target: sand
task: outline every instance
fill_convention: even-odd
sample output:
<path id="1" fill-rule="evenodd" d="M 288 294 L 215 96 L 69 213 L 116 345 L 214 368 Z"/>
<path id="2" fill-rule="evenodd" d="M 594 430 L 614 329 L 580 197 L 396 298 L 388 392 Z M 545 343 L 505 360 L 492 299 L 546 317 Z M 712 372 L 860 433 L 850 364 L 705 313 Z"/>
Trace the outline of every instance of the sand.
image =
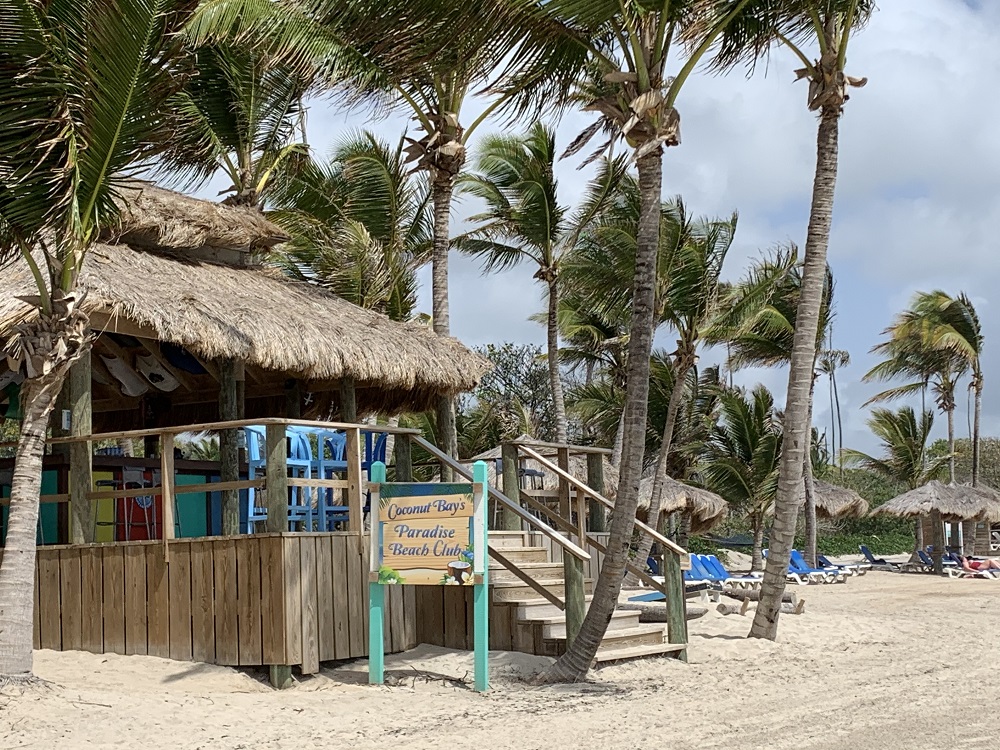
<path id="1" fill-rule="evenodd" d="M 806 615 L 782 617 L 778 643 L 745 639 L 750 619 L 711 612 L 691 624 L 690 665 L 667 659 L 650 659 L 602 668 L 584 685 L 530 688 L 515 679 L 544 665 L 547 660 L 520 654 L 497 654 L 494 663 L 496 687 L 487 697 L 473 693 L 462 682 L 472 671 L 471 655 L 426 646 L 388 660 L 394 687 L 368 687 L 363 662 L 330 669 L 281 692 L 271 691 L 257 676 L 225 668 L 137 656 L 128 657 L 37 651 L 36 674 L 51 682 L 50 689 L 0 694 L 0 748 L 146 748 L 150 750 L 282 748 L 590 748 L 668 749 L 709 748 L 840 749 L 993 748 L 997 746 L 1000 581 L 939 579 L 929 576 L 873 572 L 840 585 L 796 587 L 807 603 Z"/>

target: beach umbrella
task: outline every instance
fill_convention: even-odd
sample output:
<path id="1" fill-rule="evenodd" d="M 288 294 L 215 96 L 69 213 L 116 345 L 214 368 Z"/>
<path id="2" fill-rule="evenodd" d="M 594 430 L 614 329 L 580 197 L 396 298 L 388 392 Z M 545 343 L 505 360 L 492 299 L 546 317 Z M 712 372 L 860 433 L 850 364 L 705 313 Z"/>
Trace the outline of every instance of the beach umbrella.
<path id="1" fill-rule="evenodd" d="M 861 517 L 867 515 L 869 508 L 868 502 L 859 494 L 853 490 L 819 480 L 814 480 L 814 494 L 817 513 L 826 518 Z M 800 504 L 804 504 L 805 497 L 803 491 Z"/>
<path id="2" fill-rule="evenodd" d="M 728 505 L 724 498 L 714 493 L 685 483 L 667 476 L 663 486 L 663 495 L 661 503 L 661 512 L 666 513 L 680 511 L 691 516 L 691 534 L 699 535 L 711 530 L 728 516 Z M 638 506 L 641 509 L 649 509 L 651 502 L 654 479 L 651 475 L 640 482 Z"/>

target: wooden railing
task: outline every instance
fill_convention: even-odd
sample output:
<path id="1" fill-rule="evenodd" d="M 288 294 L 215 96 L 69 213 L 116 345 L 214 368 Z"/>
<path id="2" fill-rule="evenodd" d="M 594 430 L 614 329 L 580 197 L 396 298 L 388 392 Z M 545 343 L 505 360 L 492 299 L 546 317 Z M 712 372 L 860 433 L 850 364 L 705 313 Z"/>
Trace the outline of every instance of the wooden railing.
<path id="1" fill-rule="evenodd" d="M 547 538 L 563 550 L 565 559 L 581 561 L 590 560 L 591 556 L 586 550 L 522 508 L 520 503 L 516 502 L 495 487 L 488 487 L 489 497 L 499 503 L 509 512 Z M 584 602 L 584 590 L 582 576 L 579 581 L 579 586 L 567 579 L 565 583 L 566 598 L 565 602 L 510 561 L 492 545 L 489 549 L 489 556 L 496 560 L 537 593 L 560 609 L 567 610 L 568 619 L 570 603 Z M 410 439 L 459 475 L 471 480 L 473 476 L 471 470 L 421 437 L 417 436 Z"/>

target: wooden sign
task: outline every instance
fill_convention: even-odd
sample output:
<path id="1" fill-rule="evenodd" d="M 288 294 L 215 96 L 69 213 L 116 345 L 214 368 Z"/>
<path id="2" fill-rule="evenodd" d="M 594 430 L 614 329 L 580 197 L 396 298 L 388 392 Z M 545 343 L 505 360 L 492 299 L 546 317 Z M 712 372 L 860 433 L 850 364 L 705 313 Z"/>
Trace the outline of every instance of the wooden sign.
<path id="1" fill-rule="evenodd" d="M 378 583 L 417 585 L 474 585 L 474 524 L 475 498 L 472 484 L 382 484 L 379 489 L 379 536 L 376 574 Z"/>
<path id="2" fill-rule="evenodd" d="M 488 568 L 487 563 L 488 537 L 486 518 L 487 466 L 480 460 L 473 467 L 474 482 L 469 484 L 443 483 L 386 483 L 386 466 L 380 462 L 373 463 L 371 470 L 373 506 L 378 508 L 377 522 L 373 524 L 371 536 L 371 566 L 369 588 L 369 683 L 384 684 L 384 610 L 385 585 L 459 585 L 472 587 L 474 619 L 474 660 L 475 690 L 485 692 L 488 688 L 489 618 Z"/>

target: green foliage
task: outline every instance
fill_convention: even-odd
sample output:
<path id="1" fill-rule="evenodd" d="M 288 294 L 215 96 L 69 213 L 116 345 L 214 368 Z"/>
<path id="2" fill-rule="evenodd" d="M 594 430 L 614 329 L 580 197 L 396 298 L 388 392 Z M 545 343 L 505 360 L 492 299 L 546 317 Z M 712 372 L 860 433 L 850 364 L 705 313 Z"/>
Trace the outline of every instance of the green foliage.
<path id="1" fill-rule="evenodd" d="M 994 489 L 1000 488 L 1000 438 L 987 437 L 981 439 L 980 450 L 980 482 Z M 971 441 L 966 438 L 955 440 L 956 481 L 961 482 L 970 482 L 972 475 L 972 448 Z M 948 456 L 948 446 L 946 440 L 940 439 L 931 444 L 928 453 L 932 458 L 941 458 Z"/>
<path id="2" fill-rule="evenodd" d="M 388 566 L 382 565 L 378 571 L 378 584 L 401 584 L 405 583 L 405 579 L 395 570 Z"/>

